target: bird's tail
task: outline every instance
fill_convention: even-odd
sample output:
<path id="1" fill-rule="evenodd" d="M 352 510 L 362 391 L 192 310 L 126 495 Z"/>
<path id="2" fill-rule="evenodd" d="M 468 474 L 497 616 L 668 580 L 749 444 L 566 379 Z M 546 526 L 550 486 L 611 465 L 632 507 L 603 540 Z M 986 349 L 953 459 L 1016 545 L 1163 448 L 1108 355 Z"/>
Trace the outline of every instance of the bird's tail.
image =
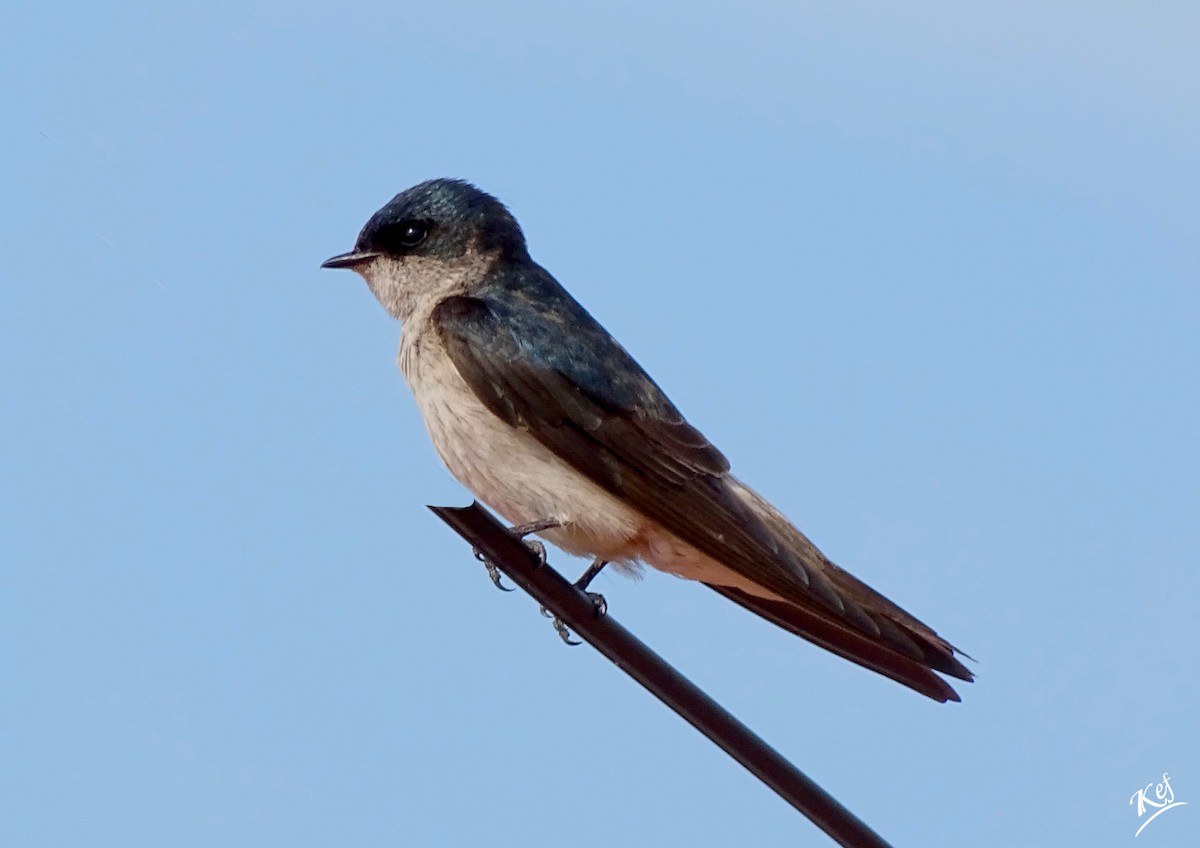
<path id="1" fill-rule="evenodd" d="M 781 544 L 787 546 L 805 565 L 811 574 L 820 575 L 838 596 L 846 610 L 840 613 L 811 595 L 783 599 L 758 597 L 736 588 L 707 584 L 714 590 L 760 616 L 844 658 L 875 671 L 938 701 L 960 700 L 958 693 L 934 671 L 971 683 L 975 677 L 955 656 L 966 656 L 928 626 L 826 558 L 814 544 L 765 499 L 739 481 L 730 480 L 739 496 L 752 508 Z"/>

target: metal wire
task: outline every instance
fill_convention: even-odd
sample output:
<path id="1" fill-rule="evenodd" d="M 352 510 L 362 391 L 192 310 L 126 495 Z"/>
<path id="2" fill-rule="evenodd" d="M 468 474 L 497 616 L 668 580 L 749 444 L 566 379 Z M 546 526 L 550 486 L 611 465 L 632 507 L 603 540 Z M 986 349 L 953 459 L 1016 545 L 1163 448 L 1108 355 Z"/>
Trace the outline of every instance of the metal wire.
<path id="1" fill-rule="evenodd" d="M 518 585 L 577 634 L 751 772 L 840 845 L 850 848 L 890 848 L 888 843 L 764 741 L 607 614 L 599 615 L 591 599 L 537 557 L 477 502 L 466 508 L 428 507 Z"/>

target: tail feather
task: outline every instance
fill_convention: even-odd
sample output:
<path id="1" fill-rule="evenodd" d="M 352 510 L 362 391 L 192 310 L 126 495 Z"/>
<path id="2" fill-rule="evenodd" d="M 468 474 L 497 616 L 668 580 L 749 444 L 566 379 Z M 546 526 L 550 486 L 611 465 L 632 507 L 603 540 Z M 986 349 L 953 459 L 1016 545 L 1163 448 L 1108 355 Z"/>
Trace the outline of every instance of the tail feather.
<path id="1" fill-rule="evenodd" d="M 729 483 L 784 547 L 788 548 L 810 576 L 810 584 L 819 583 L 821 591 L 763 598 L 740 589 L 708 583 L 710 588 L 781 627 L 851 661 L 882 674 L 938 701 L 960 700 L 955 690 L 933 672 L 937 671 L 970 683 L 975 677 L 954 655 L 960 652 L 928 626 L 828 559 L 817 547 L 771 504 L 736 478 L 729 478 Z M 836 605 L 825 600 L 830 593 L 838 598 Z"/>
<path id="2" fill-rule="evenodd" d="M 705 584 L 718 593 L 782 628 L 816 644 L 846 659 L 890 678 L 932 699 L 941 702 L 961 700 L 956 691 L 931 669 L 937 670 L 969 682 L 973 680 L 973 674 L 953 657 L 953 648 L 939 639 L 937 644 L 915 641 L 911 633 L 903 638 L 915 648 L 918 657 L 894 647 L 893 643 L 871 638 L 819 608 L 798 606 L 786 602 L 761 598 L 730 587 Z M 897 628 L 892 621 L 880 629 Z"/>

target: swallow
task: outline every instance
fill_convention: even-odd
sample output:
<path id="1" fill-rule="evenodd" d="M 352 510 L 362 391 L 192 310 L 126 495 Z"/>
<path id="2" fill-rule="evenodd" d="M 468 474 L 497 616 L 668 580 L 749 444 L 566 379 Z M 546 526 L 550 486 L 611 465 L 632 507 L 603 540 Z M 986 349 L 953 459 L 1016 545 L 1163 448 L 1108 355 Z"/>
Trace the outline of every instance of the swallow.
<path id="1" fill-rule="evenodd" d="M 522 228 L 501 201 L 462 180 L 434 179 L 404 190 L 369 218 L 351 251 L 329 258 L 321 267 L 354 270 L 402 329 L 397 358 L 440 459 L 455 478 L 513 526 L 517 535 L 534 533 L 568 553 L 593 559 L 580 588 L 606 564 L 631 572 L 644 565 L 700 583 L 787 631 L 940 702 L 961 700 L 941 674 L 970 683 L 974 676 L 957 657 L 966 656 L 925 624 L 832 562 L 776 508 L 735 476 L 725 455 L 689 422 L 633 358 L 529 253 Z"/>

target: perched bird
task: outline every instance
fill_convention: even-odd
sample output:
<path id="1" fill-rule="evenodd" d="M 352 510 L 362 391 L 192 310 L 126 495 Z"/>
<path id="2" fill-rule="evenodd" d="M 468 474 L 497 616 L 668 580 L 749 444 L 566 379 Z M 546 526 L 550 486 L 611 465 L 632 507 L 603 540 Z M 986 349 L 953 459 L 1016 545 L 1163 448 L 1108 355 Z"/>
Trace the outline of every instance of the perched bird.
<path id="1" fill-rule="evenodd" d="M 935 671 L 969 682 L 973 674 L 955 657 L 956 649 L 923 623 L 831 562 L 773 506 L 733 475 L 726 457 L 691 425 L 623 347 L 549 273 L 531 259 L 519 223 L 497 199 L 463 181 L 436 178 L 399 193 L 367 221 L 351 251 L 328 259 L 322 267 L 351 269 L 360 275 L 385 309 L 402 323 L 398 359 L 440 458 L 456 479 L 512 524 L 519 535 L 533 532 L 573 555 L 593 557 L 593 565 L 577 585 L 581 587 L 606 563 L 632 569 L 641 563 L 703 584 L 788 631 L 941 702 L 960 698 Z"/>

